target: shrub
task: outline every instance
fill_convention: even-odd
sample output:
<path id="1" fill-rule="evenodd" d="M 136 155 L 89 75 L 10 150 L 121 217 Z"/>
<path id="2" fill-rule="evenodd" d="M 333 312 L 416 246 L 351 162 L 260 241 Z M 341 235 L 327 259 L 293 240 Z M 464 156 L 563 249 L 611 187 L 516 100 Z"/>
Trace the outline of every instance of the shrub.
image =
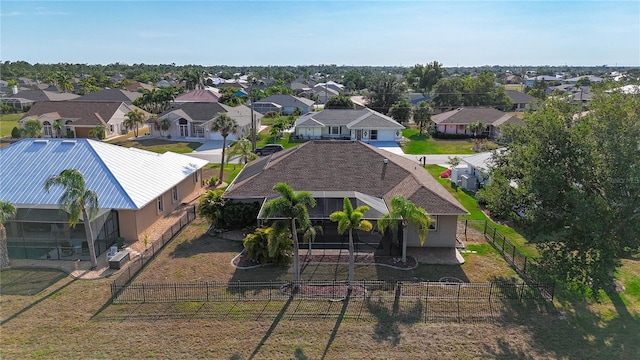
<path id="1" fill-rule="evenodd" d="M 12 113 L 16 113 L 17 111 L 11 106 L 7 104 L 2 104 L 1 109 L 1 113 L 6 114 Z"/>
<path id="2" fill-rule="evenodd" d="M 276 228 L 270 227 L 262 227 L 257 229 L 252 233 L 245 236 L 243 243 L 246 254 L 252 259 L 262 264 L 273 264 L 279 266 L 288 265 L 291 260 L 291 256 L 293 247 L 293 243 L 287 228 L 277 227 Z"/>
<path id="3" fill-rule="evenodd" d="M 279 113 L 275 111 L 269 111 L 264 114 L 263 118 L 272 119 L 279 117 Z"/>
<path id="4" fill-rule="evenodd" d="M 11 132 L 11 136 L 13 139 L 17 139 L 21 137 L 21 132 L 19 128 L 15 127 L 14 127 Z"/>
<path id="5" fill-rule="evenodd" d="M 260 205 L 258 202 L 246 203 L 227 201 L 224 206 L 222 216 L 222 220 L 226 229 L 242 229 L 248 226 L 254 225 L 260 209 Z"/>
<path id="6" fill-rule="evenodd" d="M 69 138 L 75 138 L 75 134 L 73 130 L 67 129 L 66 133 L 66 137 Z"/>
<path id="7" fill-rule="evenodd" d="M 472 136 L 465 134 L 452 134 L 440 132 L 435 132 L 431 135 L 435 138 L 442 139 L 468 139 Z"/>

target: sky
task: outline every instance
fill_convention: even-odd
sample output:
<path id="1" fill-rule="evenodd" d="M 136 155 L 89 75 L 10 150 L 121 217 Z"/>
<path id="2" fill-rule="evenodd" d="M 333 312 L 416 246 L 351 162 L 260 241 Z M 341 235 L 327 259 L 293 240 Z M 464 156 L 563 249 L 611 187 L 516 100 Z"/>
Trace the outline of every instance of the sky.
<path id="1" fill-rule="evenodd" d="M 258 65 L 303 65 L 326 64 L 363 66 L 410 66 L 438 61 L 446 67 L 496 65 L 640 66 L 640 0 L 618 1 L 428 1 L 305 1 L 134 1 L 57 1 L 1 0 L 0 5 L 0 60 L 36 63 L 130 64 L 225 65 L 235 66 Z"/>

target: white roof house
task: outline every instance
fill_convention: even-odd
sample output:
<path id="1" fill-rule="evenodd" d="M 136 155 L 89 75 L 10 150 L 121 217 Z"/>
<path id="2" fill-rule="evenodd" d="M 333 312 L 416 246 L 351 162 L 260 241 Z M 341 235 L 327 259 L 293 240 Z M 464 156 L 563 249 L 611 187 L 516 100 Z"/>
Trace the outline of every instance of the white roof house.
<path id="1" fill-rule="evenodd" d="M 25 139 L 0 149 L 0 200 L 10 203 L 17 207 L 58 208 L 58 202 L 63 190 L 57 187 L 45 192 L 43 186 L 47 178 L 69 168 L 76 169 L 83 174 L 88 188 L 96 191 L 99 201 L 99 207 L 103 209 L 126 210 L 136 210 L 141 209 L 209 163 L 207 161 L 184 155 L 168 152 L 160 154 L 138 149 L 121 147 L 89 139 Z"/>

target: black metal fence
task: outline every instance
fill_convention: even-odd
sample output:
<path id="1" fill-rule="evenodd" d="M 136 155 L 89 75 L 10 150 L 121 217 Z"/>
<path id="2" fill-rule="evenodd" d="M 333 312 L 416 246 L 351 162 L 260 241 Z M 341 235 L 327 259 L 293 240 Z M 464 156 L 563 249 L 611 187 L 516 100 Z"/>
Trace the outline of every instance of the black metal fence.
<path id="1" fill-rule="evenodd" d="M 536 270 L 536 263 L 518 250 L 515 245 L 508 240 L 505 235 L 499 232 L 496 227 L 491 224 L 487 221 L 484 221 L 483 235 L 486 240 L 503 255 L 504 259 L 519 273 L 526 282 L 532 286 L 536 286 L 540 288 L 540 292 L 546 300 L 553 300 L 555 283 L 553 282 L 544 282 L 539 279 L 539 274 Z"/>
<path id="2" fill-rule="evenodd" d="M 116 289 L 121 290 L 143 269 L 145 265 L 155 257 L 169 241 L 175 237 L 183 228 L 195 219 L 196 215 L 196 209 L 195 205 L 188 208 L 185 214 L 178 219 L 169 229 L 167 229 L 157 241 L 152 241 L 150 246 L 145 250 L 143 254 L 132 261 L 121 274 L 114 279 L 111 285 L 112 293 L 112 298 L 118 293 L 113 291 Z"/>
<path id="3" fill-rule="evenodd" d="M 337 300 L 346 298 L 355 299 L 401 300 L 405 301 L 418 299 L 459 301 L 466 300 L 483 300 L 490 301 L 503 299 L 516 300 L 537 300 L 544 299 L 547 293 L 552 292 L 553 284 L 537 284 L 501 282 L 470 283 L 456 282 L 404 282 L 382 281 L 361 281 L 353 282 L 350 291 L 347 283 L 342 281 L 303 281 L 296 288 L 292 282 L 234 282 L 230 283 L 208 282 L 151 284 L 143 283 L 136 283 L 120 286 L 112 282 L 113 303 L 164 303 L 189 302 L 260 301 L 288 300 L 290 298 L 316 300 L 324 299 Z"/>

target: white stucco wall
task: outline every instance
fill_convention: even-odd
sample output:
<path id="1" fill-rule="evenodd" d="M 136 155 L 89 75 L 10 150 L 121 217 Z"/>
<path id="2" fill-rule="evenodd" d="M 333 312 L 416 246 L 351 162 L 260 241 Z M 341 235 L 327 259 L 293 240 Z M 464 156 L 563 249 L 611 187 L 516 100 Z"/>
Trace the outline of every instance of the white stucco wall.
<path id="1" fill-rule="evenodd" d="M 448 215 L 450 216 L 438 216 L 437 230 L 429 230 L 424 247 L 456 247 L 457 216 Z M 410 224 L 408 228 L 407 245 L 409 247 L 421 247 L 416 227 Z"/>

